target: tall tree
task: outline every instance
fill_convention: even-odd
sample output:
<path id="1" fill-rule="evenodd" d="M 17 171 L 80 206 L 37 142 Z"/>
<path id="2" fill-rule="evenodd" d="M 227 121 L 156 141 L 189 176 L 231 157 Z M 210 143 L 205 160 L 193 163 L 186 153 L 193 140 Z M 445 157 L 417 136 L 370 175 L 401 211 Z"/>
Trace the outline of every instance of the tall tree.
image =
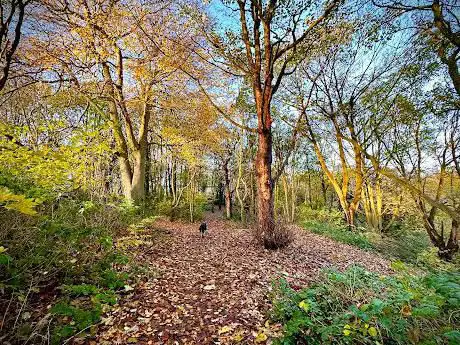
<path id="1" fill-rule="evenodd" d="M 219 110 L 231 123 L 251 132 L 257 133 L 258 139 L 258 144 L 255 162 L 257 190 L 257 206 L 258 236 L 266 248 L 275 248 L 279 247 L 274 219 L 274 200 L 273 196 L 274 186 L 280 174 L 272 175 L 272 125 L 273 121 L 272 106 L 273 97 L 280 88 L 283 78 L 292 73 L 300 58 L 298 53 L 301 46 L 314 36 L 315 31 L 322 25 L 338 6 L 341 0 L 324 1 L 321 5 L 307 1 L 287 1 L 237 0 L 224 3 L 238 13 L 239 30 L 231 32 L 226 38 L 222 38 L 218 33 L 209 36 L 211 42 L 219 54 L 225 61 L 219 60 L 218 64 L 225 71 L 234 75 L 243 76 L 252 89 L 255 106 L 257 128 L 242 125 L 233 119 L 220 107 Z M 304 51 L 304 56 L 308 56 L 308 51 Z M 295 130 L 293 136 L 297 135 Z"/>
<path id="2" fill-rule="evenodd" d="M 456 93 L 460 98 L 460 25 L 459 6 L 457 0 L 432 0 L 410 1 L 405 2 L 390 0 L 372 0 L 376 6 L 390 10 L 393 15 L 400 16 L 404 16 L 409 13 L 415 13 L 416 17 L 415 22 L 418 28 L 419 34 L 424 38 L 426 43 L 430 48 L 435 50 L 441 62 L 447 67 L 447 71 L 454 87 Z M 408 23 L 411 30 L 413 26 L 412 20 L 407 20 L 403 23 Z"/>
<path id="3" fill-rule="evenodd" d="M 124 2 L 113 0 L 102 0 L 94 2 L 89 0 L 80 0 L 65 1 L 45 0 L 35 15 L 39 24 L 36 36 L 32 34 L 29 63 L 44 67 L 46 71 L 42 75 L 43 79 L 49 78 L 51 74 L 63 75 L 68 87 L 75 87 L 86 99 L 89 106 L 109 121 L 111 127 L 120 170 L 122 188 L 125 199 L 136 202 L 144 198 L 149 123 L 154 110 L 158 105 L 159 99 L 168 97 L 166 90 L 172 81 L 182 56 L 179 49 L 175 49 L 175 58 L 165 57 L 164 51 L 172 49 L 172 42 L 162 39 L 163 35 L 185 33 L 179 23 L 170 15 L 173 10 L 166 2 L 146 4 L 141 1 Z"/>

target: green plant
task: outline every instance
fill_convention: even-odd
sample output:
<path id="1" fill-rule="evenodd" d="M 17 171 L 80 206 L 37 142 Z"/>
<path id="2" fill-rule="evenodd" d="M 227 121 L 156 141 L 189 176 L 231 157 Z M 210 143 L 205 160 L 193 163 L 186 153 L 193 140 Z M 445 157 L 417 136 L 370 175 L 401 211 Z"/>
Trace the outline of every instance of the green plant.
<path id="1" fill-rule="evenodd" d="M 325 271 L 320 282 L 306 289 L 294 291 L 285 280 L 275 281 L 272 298 L 273 302 L 271 316 L 274 321 L 284 323 L 283 336 L 277 340 L 278 344 L 453 344 L 457 343 L 459 331 L 460 273 L 431 274 L 424 277 L 414 276 L 405 271 L 394 277 L 381 276 L 366 271 L 359 267 L 353 266 L 342 273 L 334 271 Z"/>
<path id="2" fill-rule="evenodd" d="M 72 335 L 85 329 L 98 322 L 102 313 L 107 307 L 116 303 L 118 291 L 128 285 L 132 269 L 129 257 L 116 245 L 119 238 L 130 232 L 131 228 L 139 229 L 137 225 L 129 226 L 140 222 L 139 212 L 117 204 L 109 205 L 97 201 L 62 199 L 52 207 L 52 213 L 43 213 L 32 216 L 0 207 L 0 288 L 3 292 L 0 302 L 5 303 L 12 301 L 9 311 L 5 316 L 3 330 L 8 330 L 5 339 L 12 343 L 23 342 L 31 336 L 40 336 L 38 329 L 33 330 L 34 323 L 46 316 L 33 311 L 40 310 L 46 314 L 46 307 L 32 304 L 42 300 L 38 296 L 53 296 L 48 300 L 44 299 L 42 303 L 53 304 L 52 313 L 53 317 L 50 329 L 56 344 Z M 16 313 L 21 313 L 27 317 L 19 315 L 16 328 L 10 327 L 16 320 Z M 143 222 L 140 226 L 147 231 L 150 220 Z"/>
<path id="3" fill-rule="evenodd" d="M 173 206 L 171 199 L 165 199 L 157 203 L 156 208 L 156 213 L 160 215 L 166 216 L 173 220 L 179 219 L 185 221 L 190 221 L 190 202 L 187 198 L 183 198 L 177 205 Z M 202 219 L 207 206 L 207 199 L 204 194 L 198 193 L 200 194 L 195 195 L 193 203 L 193 217 L 194 221 L 198 221 Z"/>
<path id="4" fill-rule="evenodd" d="M 351 231 L 347 228 L 343 226 L 341 227 L 332 224 L 326 223 L 322 223 L 318 221 L 306 221 L 303 223 L 305 228 L 314 233 L 326 236 L 340 242 L 356 246 L 360 248 L 369 250 L 375 248 L 374 244 L 370 241 L 366 234 L 358 230 Z"/>
<path id="5" fill-rule="evenodd" d="M 325 209 L 327 208 L 314 209 L 305 204 L 298 205 L 298 217 L 301 222 L 311 222 L 311 221 L 319 223 L 326 223 L 330 225 L 335 225 L 336 227 L 340 227 L 345 226 L 344 218 L 343 213 L 336 209 Z"/>

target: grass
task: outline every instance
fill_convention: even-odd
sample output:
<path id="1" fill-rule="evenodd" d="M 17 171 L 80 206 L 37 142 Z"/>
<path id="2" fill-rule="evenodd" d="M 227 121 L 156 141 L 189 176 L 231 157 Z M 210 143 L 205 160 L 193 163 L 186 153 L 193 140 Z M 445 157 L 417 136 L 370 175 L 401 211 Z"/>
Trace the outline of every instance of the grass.
<path id="1" fill-rule="evenodd" d="M 339 242 L 355 246 L 364 250 L 376 252 L 388 259 L 393 261 L 398 260 L 418 267 L 428 271 L 456 271 L 460 270 L 460 254 L 455 258 L 454 262 L 450 263 L 440 260 L 437 255 L 437 250 L 432 246 L 426 233 L 421 229 L 406 229 L 402 228 L 386 233 L 382 235 L 371 231 L 363 231 L 358 230 L 350 231 L 346 226 L 335 223 L 331 223 L 326 221 L 307 220 L 301 223 L 306 230 L 332 239 Z"/>
<path id="2" fill-rule="evenodd" d="M 271 294 L 272 306 L 270 314 L 273 323 L 282 323 L 282 333 L 273 343 L 283 345 L 308 344 L 333 344 L 337 345 L 364 344 L 459 344 L 460 336 L 458 308 L 460 307 L 460 286 L 458 282 L 460 277 L 458 272 L 440 272 L 423 275 L 413 274 L 403 264 L 399 264 L 397 274 L 390 276 L 381 276 L 375 273 L 369 272 L 358 266 L 352 266 L 343 272 L 324 270 L 318 281 L 303 290 L 293 289 L 286 280 L 275 280 Z"/>
<path id="3" fill-rule="evenodd" d="M 366 234 L 357 230 L 355 231 L 351 231 L 346 228 L 324 222 L 319 222 L 310 220 L 303 223 L 303 224 L 306 229 L 314 233 L 322 235 L 330 238 L 338 242 L 344 243 L 356 246 L 362 249 L 369 250 L 376 250 L 376 247 L 371 241 Z"/>

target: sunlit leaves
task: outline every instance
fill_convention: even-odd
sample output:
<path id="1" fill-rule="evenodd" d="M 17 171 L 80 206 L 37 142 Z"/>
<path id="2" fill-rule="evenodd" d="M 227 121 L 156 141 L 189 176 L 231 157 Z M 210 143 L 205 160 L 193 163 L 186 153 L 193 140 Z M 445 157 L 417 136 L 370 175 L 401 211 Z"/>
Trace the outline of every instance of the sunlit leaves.
<path id="1" fill-rule="evenodd" d="M 23 195 L 13 194 L 8 188 L 0 186 L 0 206 L 10 210 L 14 210 L 24 214 L 31 215 L 36 214 L 35 205 L 36 207 L 40 202 L 33 200 L 35 199 L 27 198 Z M 0 254 L 4 248 L 0 246 Z"/>

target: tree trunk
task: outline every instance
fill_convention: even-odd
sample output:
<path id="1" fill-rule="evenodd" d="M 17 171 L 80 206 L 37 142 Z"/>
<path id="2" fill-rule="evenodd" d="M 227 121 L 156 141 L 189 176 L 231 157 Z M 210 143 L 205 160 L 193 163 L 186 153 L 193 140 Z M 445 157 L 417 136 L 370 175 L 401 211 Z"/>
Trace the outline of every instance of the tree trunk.
<path id="1" fill-rule="evenodd" d="M 223 167 L 224 171 L 224 177 L 225 187 L 224 185 L 225 191 L 224 190 L 225 197 L 225 202 L 226 218 L 229 219 L 231 218 L 232 212 L 231 196 L 230 183 L 229 169 L 228 166 L 230 159 L 228 158 L 229 159 L 225 159 Z"/>
<path id="2" fill-rule="evenodd" d="M 236 185 L 235 190 L 237 198 L 239 203 L 240 211 L 240 219 L 243 223 L 245 220 L 244 212 L 245 214 L 244 205 L 244 201 L 241 195 L 240 190 L 240 186 L 242 178 L 242 170 L 243 148 L 243 143 L 244 137 L 242 137 L 242 138 L 238 152 L 238 161 L 237 159 L 238 167 L 238 172 Z"/>
<path id="3" fill-rule="evenodd" d="M 277 248 L 277 245 L 275 237 L 274 214 L 273 183 L 271 174 L 272 152 L 272 136 L 271 129 L 267 128 L 260 132 L 258 136 L 259 141 L 256 159 L 256 172 L 258 192 L 257 193 L 257 214 L 259 235 L 262 240 L 265 247 L 271 249 Z"/>
<path id="4" fill-rule="evenodd" d="M 129 201 L 133 200 L 131 185 L 132 178 L 131 167 L 129 163 L 128 157 L 123 155 L 124 156 L 120 155 L 118 158 L 121 178 L 121 185 L 124 197 Z"/>
<path id="5" fill-rule="evenodd" d="M 283 186 L 284 202 L 284 208 L 283 206 L 284 211 L 284 215 L 286 219 L 290 220 L 290 210 L 289 195 L 289 191 L 287 182 L 287 178 L 285 174 L 283 174 L 282 179 Z"/>
<path id="6" fill-rule="evenodd" d="M 136 201 L 143 201 L 145 196 L 145 190 L 144 185 L 145 187 L 146 165 L 146 149 L 147 148 L 143 147 L 138 150 L 133 152 L 133 175 L 131 183 L 132 199 Z"/>

